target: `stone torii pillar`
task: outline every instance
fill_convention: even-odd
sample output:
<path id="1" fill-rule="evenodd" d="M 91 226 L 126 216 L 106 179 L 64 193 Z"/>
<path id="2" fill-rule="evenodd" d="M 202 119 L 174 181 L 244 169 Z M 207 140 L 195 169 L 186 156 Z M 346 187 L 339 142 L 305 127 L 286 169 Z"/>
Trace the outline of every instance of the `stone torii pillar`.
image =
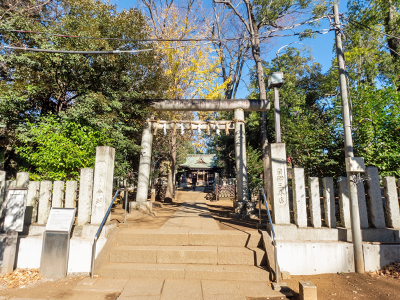
<path id="1" fill-rule="evenodd" d="M 191 100 L 158 100 L 151 106 L 157 111 L 233 111 L 236 120 L 235 131 L 235 143 L 236 163 L 238 191 L 238 201 L 249 201 L 247 171 L 245 130 L 244 121 L 244 111 L 267 111 L 270 107 L 270 101 L 266 100 L 205 100 L 193 99 Z M 140 158 L 138 184 L 136 200 L 136 204 L 142 205 L 147 199 L 148 185 L 150 174 L 151 155 L 153 134 L 152 133 L 152 127 L 147 120 L 142 136 L 142 149 Z"/>
<path id="2" fill-rule="evenodd" d="M 150 177 L 151 161 L 152 148 L 153 134 L 151 124 L 152 122 L 146 121 L 142 135 L 141 147 L 141 151 L 139 164 L 138 177 L 137 191 L 136 200 L 137 204 L 143 205 L 147 199 L 148 193 L 148 186 Z"/>
<path id="3" fill-rule="evenodd" d="M 244 110 L 239 108 L 234 110 L 235 127 L 234 140 L 235 147 L 236 169 L 237 189 L 238 197 L 238 201 L 248 201 L 249 199 L 248 185 L 247 168 L 246 144 L 244 120 Z"/>

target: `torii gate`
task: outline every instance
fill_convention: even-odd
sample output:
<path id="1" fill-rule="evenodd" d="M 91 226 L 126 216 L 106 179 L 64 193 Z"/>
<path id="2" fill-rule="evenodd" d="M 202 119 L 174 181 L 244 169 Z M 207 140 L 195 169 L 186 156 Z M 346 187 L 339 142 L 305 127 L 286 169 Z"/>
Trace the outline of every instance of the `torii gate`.
<path id="1" fill-rule="evenodd" d="M 218 129 L 224 129 L 228 126 L 227 122 L 234 122 L 234 127 L 226 128 L 234 129 L 235 152 L 236 162 L 236 173 L 238 196 L 238 201 L 249 201 L 247 170 L 246 148 L 244 111 L 267 111 L 270 107 L 270 101 L 266 100 L 162 100 L 153 104 L 152 107 L 157 111 L 234 111 L 234 121 L 214 121 L 208 123 L 218 124 Z M 157 128 L 161 130 L 164 128 L 164 124 L 155 123 L 155 120 L 147 120 L 144 127 L 141 144 L 141 153 L 139 165 L 136 204 L 144 204 L 147 199 L 150 174 L 153 134 L 153 129 Z M 216 130 L 217 126 L 211 129 L 207 122 L 195 121 L 202 130 Z M 191 129 L 189 123 L 182 123 L 185 129 Z M 173 129 L 174 124 L 165 124 L 167 129 Z"/>

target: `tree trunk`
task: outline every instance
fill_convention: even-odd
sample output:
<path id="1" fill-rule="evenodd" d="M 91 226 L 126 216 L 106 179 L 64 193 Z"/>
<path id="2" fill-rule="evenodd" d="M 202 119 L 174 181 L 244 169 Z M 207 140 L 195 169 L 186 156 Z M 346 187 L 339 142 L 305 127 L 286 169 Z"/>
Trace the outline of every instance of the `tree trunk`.
<path id="1" fill-rule="evenodd" d="M 176 136 L 177 135 L 173 134 L 171 139 L 170 160 L 171 166 L 170 164 L 170 169 L 168 174 L 167 183 L 167 187 L 166 194 L 164 202 L 172 202 L 174 194 L 175 185 L 174 182 L 176 158 L 176 148 L 177 150 L 176 143 Z"/>
<path id="2" fill-rule="evenodd" d="M 266 195 L 267 199 L 269 199 L 270 195 L 270 168 L 269 149 L 266 126 L 266 112 L 262 111 L 264 112 L 260 112 L 260 124 L 261 130 L 260 135 L 262 152 L 263 168 L 263 178 L 264 188 Z"/>
<path id="3" fill-rule="evenodd" d="M 391 0 L 390 3 L 389 11 L 388 11 L 386 20 L 385 21 L 386 33 L 392 35 L 396 36 L 396 30 L 395 26 L 391 23 L 395 17 L 396 10 Z M 389 37 L 387 41 L 388 43 L 388 47 L 394 50 L 394 51 L 390 50 L 391 55 L 394 60 L 398 60 L 399 58 L 396 52 L 398 52 L 400 47 L 400 42 L 397 38 Z"/>
<path id="4" fill-rule="evenodd" d="M 385 29 L 386 33 L 395 36 L 397 36 L 396 31 L 396 26 L 391 22 L 394 20 L 396 12 L 395 5 L 394 7 L 393 1 L 389 1 L 389 11 L 387 12 L 387 16 L 385 20 Z M 390 52 L 393 62 L 396 63 L 399 61 L 399 56 L 396 54 L 399 53 L 400 47 L 400 41 L 396 38 L 390 37 L 389 36 L 387 40 L 388 46 L 391 49 Z M 397 78 L 396 88 L 398 92 L 400 89 L 400 78 Z"/>
<path id="5" fill-rule="evenodd" d="M 264 170 L 263 175 L 264 189 L 266 193 L 268 199 L 270 192 L 270 164 L 269 153 L 266 122 L 266 112 L 262 111 L 260 114 L 260 130 L 261 148 L 263 163 Z M 264 76 L 263 67 L 261 58 L 260 53 L 260 45 L 259 34 L 257 26 L 254 22 L 252 25 L 253 34 L 252 32 L 252 52 L 253 56 L 256 66 L 256 70 L 259 89 L 260 100 L 266 100 L 267 98 Z M 255 19 L 252 15 L 251 21 Z M 250 10 L 249 13 L 250 16 Z"/>

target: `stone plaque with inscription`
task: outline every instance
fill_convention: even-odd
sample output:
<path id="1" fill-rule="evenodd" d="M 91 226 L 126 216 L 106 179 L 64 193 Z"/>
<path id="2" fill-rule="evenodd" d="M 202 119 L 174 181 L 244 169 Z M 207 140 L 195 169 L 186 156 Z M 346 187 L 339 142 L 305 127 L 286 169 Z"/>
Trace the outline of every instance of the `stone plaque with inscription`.
<path id="1" fill-rule="evenodd" d="M 26 205 L 27 193 L 28 192 L 26 188 L 11 188 L 8 192 L 4 213 L 4 231 L 6 232 L 11 231 L 22 232 L 23 230 L 25 209 Z"/>

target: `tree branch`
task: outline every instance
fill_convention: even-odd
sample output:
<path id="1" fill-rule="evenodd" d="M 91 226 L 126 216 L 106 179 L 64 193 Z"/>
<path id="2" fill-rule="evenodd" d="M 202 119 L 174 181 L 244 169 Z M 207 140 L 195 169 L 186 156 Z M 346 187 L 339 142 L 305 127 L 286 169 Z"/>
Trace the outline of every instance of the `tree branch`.
<path id="1" fill-rule="evenodd" d="M 249 33 L 251 33 L 249 24 L 246 21 L 243 17 L 238 11 L 234 5 L 229 1 L 221 0 L 213 0 L 215 4 L 216 3 L 224 4 L 231 7 L 235 13 L 240 19 L 244 24 Z"/>

